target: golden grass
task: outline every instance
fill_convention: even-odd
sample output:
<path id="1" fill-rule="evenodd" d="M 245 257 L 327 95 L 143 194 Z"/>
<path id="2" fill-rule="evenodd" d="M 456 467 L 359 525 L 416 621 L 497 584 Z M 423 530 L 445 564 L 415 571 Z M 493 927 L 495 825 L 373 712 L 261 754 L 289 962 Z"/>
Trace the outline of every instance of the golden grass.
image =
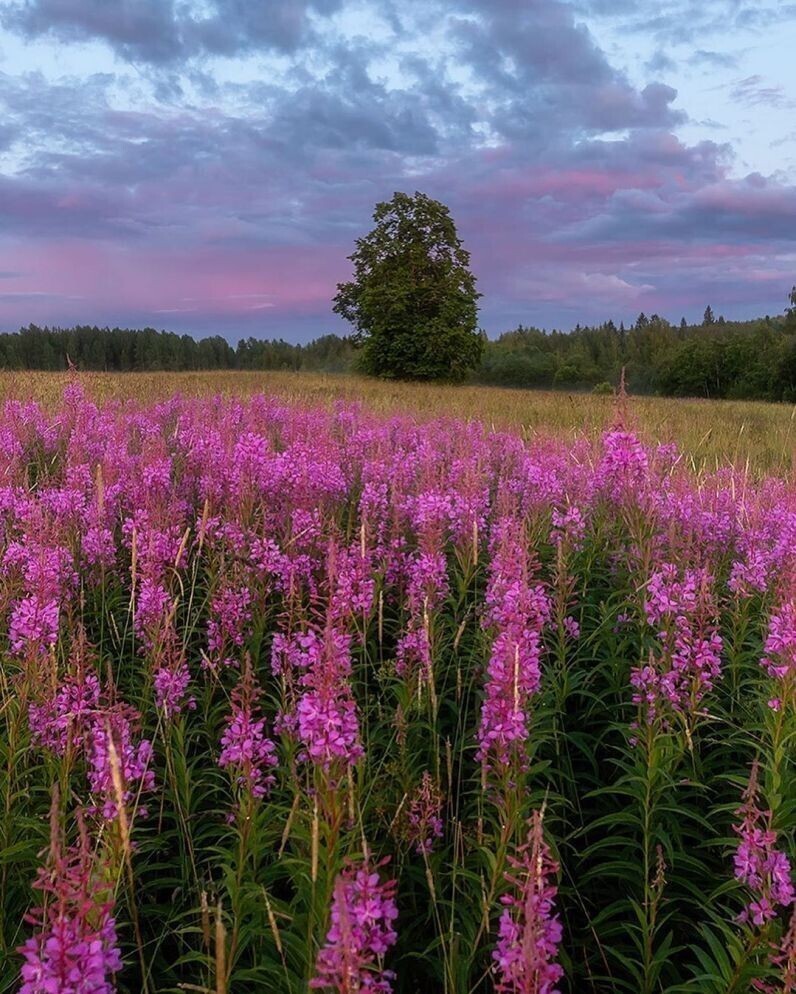
<path id="1" fill-rule="evenodd" d="M 132 399 L 142 402 L 160 401 L 177 393 L 188 396 L 219 394 L 243 396 L 258 392 L 271 393 L 300 404 L 328 405 L 337 400 L 358 401 L 378 414 L 405 412 L 424 419 L 446 416 L 480 420 L 499 428 L 519 429 L 526 435 L 553 433 L 564 436 L 593 435 L 613 420 L 615 406 L 611 397 L 543 391 L 512 390 L 487 387 L 394 383 L 341 374 L 224 371 L 192 373 L 78 373 L 86 392 L 99 402 Z M 649 441 L 675 441 L 698 468 L 711 468 L 731 462 L 748 465 L 754 473 L 791 474 L 796 446 L 796 406 L 755 402 L 696 400 L 640 397 L 630 400 L 630 415 L 636 429 Z M 0 398 L 35 399 L 47 407 L 56 406 L 70 377 L 66 373 L 0 372 Z"/>

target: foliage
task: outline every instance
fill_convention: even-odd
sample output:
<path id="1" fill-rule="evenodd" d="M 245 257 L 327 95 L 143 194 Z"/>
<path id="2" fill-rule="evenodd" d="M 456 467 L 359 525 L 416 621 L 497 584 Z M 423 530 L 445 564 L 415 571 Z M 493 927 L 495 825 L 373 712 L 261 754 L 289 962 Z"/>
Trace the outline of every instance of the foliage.
<path id="1" fill-rule="evenodd" d="M 491 342 L 478 337 L 479 364 L 467 374 L 472 382 L 507 387 L 590 391 L 603 383 L 617 388 L 624 369 L 626 386 L 634 394 L 796 402 L 796 305 L 791 306 L 784 317 L 745 322 L 728 322 L 722 317 L 710 324 L 672 326 L 661 316 L 641 314 L 629 330 L 610 321 L 595 327 L 576 327 L 572 332 L 549 332 L 521 326 Z M 0 334 L 0 367 L 12 369 L 66 370 L 70 364 L 81 370 L 120 371 L 222 369 L 345 372 L 370 368 L 367 348 L 358 352 L 353 339 L 328 334 L 301 346 L 280 340 L 242 339 L 234 349 L 220 336 L 199 340 L 146 328 L 142 331 L 88 327 L 57 329 L 29 327 L 16 334 Z M 433 354 L 432 366 L 441 376 L 448 361 L 442 336 L 428 340 L 427 358 Z M 455 379 L 465 374 L 464 362 L 448 378 Z"/>
<path id="2" fill-rule="evenodd" d="M 789 318 L 739 323 L 721 321 L 707 325 L 674 327 L 656 315 L 649 318 L 642 314 L 632 328 L 617 327 L 610 321 L 597 327 L 577 328 L 567 333 L 520 327 L 487 344 L 481 364 L 473 377 L 479 382 L 502 386 L 589 389 L 602 382 L 617 386 L 624 368 L 628 388 L 636 394 L 787 401 L 796 397 L 793 360 L 796 326 Z"/>
<path id="3" fill-rule="evenodd" d="M 464 249 L 446 205 L 418 192 L 412 196 L 397 192 L 390 201 L 377 204 L 373 216 L 375 226 L 369 234 L 357 240 L 355 251 L 350 257 L 354 265 L 354 280 L 338 285 L 333 310 L 355 326 L 355 340 L 363 346 L 363 371 L 386 378 L 461 381 L 479 362 L 484 342 L 477 330 L 477 299 L 475 279 L 469 268 L 469 253 Z"/>
<path id="4" fill-rule="evenodd" d="M 293 344 L 280 340 L 241 339 L 235 349 L 223 337 L 215 336 L 197 340 L 190 336 L 147 328 L 140 330 L 86 326 L 63 329 L 31 325 L 15 334 L 0 334 L 0 366 L 10 369 L 63 370 L 72 367 L 83 370 L 120 372 L 158 370 L 174 371 L 232 369 L 256 369 L 345 371 L 352 365 L 353 349 L 350 340 L 333 335 L 323 336 L 305 345 Z"/>

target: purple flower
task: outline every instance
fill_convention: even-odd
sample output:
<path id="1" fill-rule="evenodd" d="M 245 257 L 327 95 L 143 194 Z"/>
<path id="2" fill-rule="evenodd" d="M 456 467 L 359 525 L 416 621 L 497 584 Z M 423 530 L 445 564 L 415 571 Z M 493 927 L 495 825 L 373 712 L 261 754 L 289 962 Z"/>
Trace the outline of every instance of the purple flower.
<path id="1" fill-rule="evenodd" d="M 155 782 L 152 767 L 152 744 L 144 738 L 136 743 L 133 726 L 139 715 L 131 708 L 120 703 L 104 712 L 99 712 L 93 717 L 87 740 L 89 786 L 103 817 L 111 821 L 118 816 L 120 806 L 137 802 L 140 794 L 154 790 Z"/>
<path id="2" fill-rule="evenodd" d="M 166 622 L 167 611 L 171 603 L 171 598 L 168 592 L 161 582 L 152 577 L 146 576 L 141 580 L 137 594 L 134 620 L 136 632 L 145 645 L 151 645 L 155 643 Z"/>
<path id="3" fill-rule="evenodd" d="M 652 723 L 661 715 L 666 722 L 666 714 L 673 711 L 693 718 L 705 694 L 713 688 L 721 673 L 722 640 L 717 631 L 717 610 L 712 590 L 712 577 L 703 569 L 686 569 L 681 576 L 676 566 L 664 563 L 649 579 L 644 607 L 648 622 L 658 629 L 659 650 L 651 654 L 647 662 L 634 668 L 629 681 L 634 689 L 633 702 L 640 707 L 644 721 Z"/>
<path id="4" fill-rule="evenodd" d="M 98 866 L 81 823 L 81 842 L 63 854 L 57 844 L 52 844 L 52 865 L 40 869 L 34 887 L 46 895 L 44 904 L 26 916 L 26 920 L 37 930 L 19 949 L 24 961 L 20 971 L 21 983 L 18 994 L 113 994 L 115 987 L 112 976 L 122 968 L 114 918 L 112 892 L 104 881 L 103 867 Z"/>
<path id="5" fill-rule="evenodd" d="M 382 882 L 377 869 L 366 861 L 358 867 L 349 864 L 338 877 L 334 887 L 330 915 L 330 924 L 325 943 L 317 957 L 315 977 L 310 981 L 310 987 L 345 994 L 358 994 L 365 991 L 375 994 L 390 994 L 393 974 L 383 967 L 384 956 L 395 943 L 397 936 L 393 926 L 398 913 L 394 897 L 396 884 L 393 880 Z"/>
<path id="6" fill-rule="evenodd" d="M 418 627 L 411 626 L 408 631 L 399 637 L 396 647 L 396 671 L 398 675 L 403 677 L 419 673 L 421 680 L 428 680 L 431 675 L 431 648 L 428 628 L 426 624 L 420 624 Z"/>
<path id="7" fill-rule="evenodd" d="M 278 763 L 275 743 L 265 734 L 265 719 L 260 716 L 257 701 L 261 693 L 247 660 L 242 677 L 232 696 L 232 708 L 227 720 L 227 724 L 221 738 L 221 751 L 218 762 L 220 767 L 229 769 L 233 772 L 238 786 L 255 798 L 265 797 L 276 781 L 271 771 Z"/>
<path id="8" fill-rule="evenodd" d="M 81 677 L 70 676 L 65 679 L 51 697 L 40 703 L 30 703 L 28 716 L 33 743 L 50 749 L 61 756 L 69 749 L 81 748 L 92 722 L 100 707 L 100 685 L 96 674 L 90 672 Z"/>
<path id="9" fill-rule="evenodd" d="M 603 456 L 595 472 L 595 480 L 599 489 L 612 501 L 622 505 L 631 500 L 644 496 L 649 476 L 649 462 L 647 454 L 639 439 L 631 432 L 615 429 L 604 434 L 602 441 L 603 447 Z"/>
<path id="10" fill-rule="evenodd" d="M 539 689 L 541 682 L 542 629 L 549 616 L 549 601 L 541 585 L 530 585 L 526 558 L 516 550 L 524 548 L 520 523 L 505 519 L 498 523 L 496 533 L 497 539 L 486 596 L 485 624 L 497 628 L 487 668 L 484 699 L 477 737 L 479 745 L 477 757 L 485 768 L 522 767 L 525 762 L 523 746 L 527 739 L 530 700 Z"/>
<path id="11" fill-rule="evenodd" d="M 30 595 L 18 602 L 12 613 L 9 625 L 9 640 L 12 651 L 18 655 L 28 651 L 38 654 L 45 654 L 56 644 L 59 625 L 59 605 L 57 599 L 42 600 L 38 595 Z"/>
<path id="12" fill-rule="evenodd" d="M 373 572 L 373 565 L 368 555 L 364 553 L 359 544 L 347 548 L 335 550 L 333 560 L 330 564 L 333 574 L 331 578 L 332 590 L 330 596 L 330 613 L 336 622 L 343 622 L 347 617 L 360 618 L 369 616 L 373 606 L 375 587 L 375 578 Z"/>
<path id="13" fill-rule="evenodd" d="M 791 601 L 783 604 L 770 618 L 768 633 L 764 648 L 765 654 L 761 663 L 770 677 L 785 684 L 789 682 L 793 686 L 796 682 L 796 604 Z"/>
<path id="14" fill-rule="evenodd" d="M 191 677 L 187 664 L 182 660 L 176 667 L 162 666 L 157 669 L 154 674 L 155 701 L 157 706 L 163 710 L 165 717 L 169 719 L 178 715 L 186 708 L 192 710 L 196 705 L 194 697 L 188 697 L 188 689 Z"/>
<path id="15" fill-rule="evenodd" d="M 301 676 L 300 682 L 305 689 L 297 704 L 295 722 L 298 737 L 305 747 L 310 760 L 327 771 L 333 766 L 354 766 L 364 753 L 360 739 L 358 711 L 350 685 L 351 663 L 351 636 L 332 627 L 326 627 L 322 643 L 312 645 L 311 663 Z"/>
<path id="16" fill-rule="evenodd" d="M 563 970 L 556 960 L 563 929 L 553 910 L 558 886 L 553 882 L 558 868 L 542 835 L 542 814 L 534 811 L 526 841 L 509 860 L 512 870 L 505 876 L 512 890 L 502 898 L 504 909 L 500 917 L 498 941 L 493 956 L 497 978 L 495 988 L 499 994 L 558 994 L 557 982 L 563 977 Z"/>
<path id="17" fill-rule="evenodd" d="M 211 657 L 217 660 L 233 649 L 243 646 L 252 615 L 251 608 L 251 593 L 246 587 L 225 587 L 216 594 L 211 605 L 211 618 L 208 624 L 208 649 Z"/>
<path id="18" fill-rule="evenodd" d="M 424 771 L 421 781 L 410 802 L 407 822 L 409 841 L 413 843 L 418 854 L 428 854 L 432 851 L 435 840 L 443 835 L 443 822 L 441 817 L 442 799 L 439 788 L 428 771 Z"/>
<path id="19" fill-rule="evenodd" d="M 575 505 L 567 507 L 565 511 L 553 510 L 551 519 L 552 523 L 551 540 L 556 545 L 566 545 L 578 550 L 585 534 L 586 524 L 581 510 Z"/>
<path id="20" fill-rule="evenodd" d="M 758 767 L 755 761 L 748 785 L 743 793 L 743 803 L 736 813 L 742 820 L 732 828 L 740 838 L 734 859 L 735 878 L 746 886 L 752 894 L 738 920 L 760 926 L 777 916 L 777 907 L 788 907 L 793 904 L 796 897 L 791 877 L 791 867 L 786 855 L 775 848 L 777 834 L 772 827 L 772 811 L 761 811 L 758 805 Z"/>

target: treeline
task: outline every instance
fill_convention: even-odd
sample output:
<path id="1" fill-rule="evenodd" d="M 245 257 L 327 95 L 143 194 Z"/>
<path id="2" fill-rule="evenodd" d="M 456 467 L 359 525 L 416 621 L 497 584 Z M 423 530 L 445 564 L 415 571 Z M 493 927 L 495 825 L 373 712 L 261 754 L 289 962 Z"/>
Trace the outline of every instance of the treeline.
<path id="1" fill-rule="evenodd" d="M 642 314 L 632 327 L 617 326 L 611 321 L 596 327 L 578 327 L 568 334 L 521 327 L 488 343 L 476 378 L 479 382 L 507 386 L 606 391 L 617 384 L 624 368 L 627 386 L 633 393 L 722 398 L 796 401 L 796 314 L 747 322 L 729 322 L 706 313 L 706 321 L 699 325 L 673 325 L 654 314 L 650 319 Z"/>
<path id="2" fill-rule="evenodd" d="M 342 371 L 351 367 L 353 347 L 349 339 L 330 334 L 305 345 L 295 345 L 281 340 L 267 341 L 250 338 L 241 340 L 235 348 L 219 335 L 197 340 L 190 336 L 147 328 L 139 330 L 82 326 L 67 329 L 30 326 L 15 333 L 0 333 L 0 368 L 59 371 L 73 366 L 81 370 L 118 372 L 155 370 L 182 371 L 224 369 L 269 369 Z"/>
<path id="3" fill-rule="evenodd" d="M 714 319 L 709 308 L 702 325 L 672 324 L 659 316 L 640 316 L 630 328 L 609 322 L 593 327 L 579 327 L 567 333 L 522 326 L 486 343 L 482 363 L 472 376 L 473 382 L 513 387 L 608 391 L 617 385 L 624 368 L 627 386 L 633 393 L 796 402 L 796 312 L 743 323 Z M 302 346 L 279 340 L 242 339 L 235 348 L 219 335 L 200 340 L 150 328 L 139 330 L 83 326 L 67 329 L 30 326 L 17 333 L 0 334 L 0 367 L 11 369 L 64 370 L 70 367 L 99 371 L 243 369 L 346 372 L 356 368 L 357 352 L 352 339 L 328 334 Z"/>

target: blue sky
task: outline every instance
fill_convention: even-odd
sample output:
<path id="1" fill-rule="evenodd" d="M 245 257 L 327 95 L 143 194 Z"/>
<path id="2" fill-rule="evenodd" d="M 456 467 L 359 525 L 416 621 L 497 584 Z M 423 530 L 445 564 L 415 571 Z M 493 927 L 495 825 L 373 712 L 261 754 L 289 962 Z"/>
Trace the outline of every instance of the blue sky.
<path id="1" fill-rule="evenodd" d="M 25 323 L 152 325 L 193 333 L 302 339 L 345 327 L 329 310 L 336 283 L 347 278 L 354 239 L 368 229 L 373 205 L 398 190 L 423 190 L 449 204 L 483 291 L 481 323 L 492 335 L 521 322 L 550 328 L 613 318 L 631 320 L 640 310 L 695 320 L 709 303 L 730 318 L 781 312 L 796 271 L 796 3 L 767 0 L 570 0 L 458 0 L 452 3 L 379 0 L 8 0 L 0 8 L 0 327 L 11 331 Z"/>

